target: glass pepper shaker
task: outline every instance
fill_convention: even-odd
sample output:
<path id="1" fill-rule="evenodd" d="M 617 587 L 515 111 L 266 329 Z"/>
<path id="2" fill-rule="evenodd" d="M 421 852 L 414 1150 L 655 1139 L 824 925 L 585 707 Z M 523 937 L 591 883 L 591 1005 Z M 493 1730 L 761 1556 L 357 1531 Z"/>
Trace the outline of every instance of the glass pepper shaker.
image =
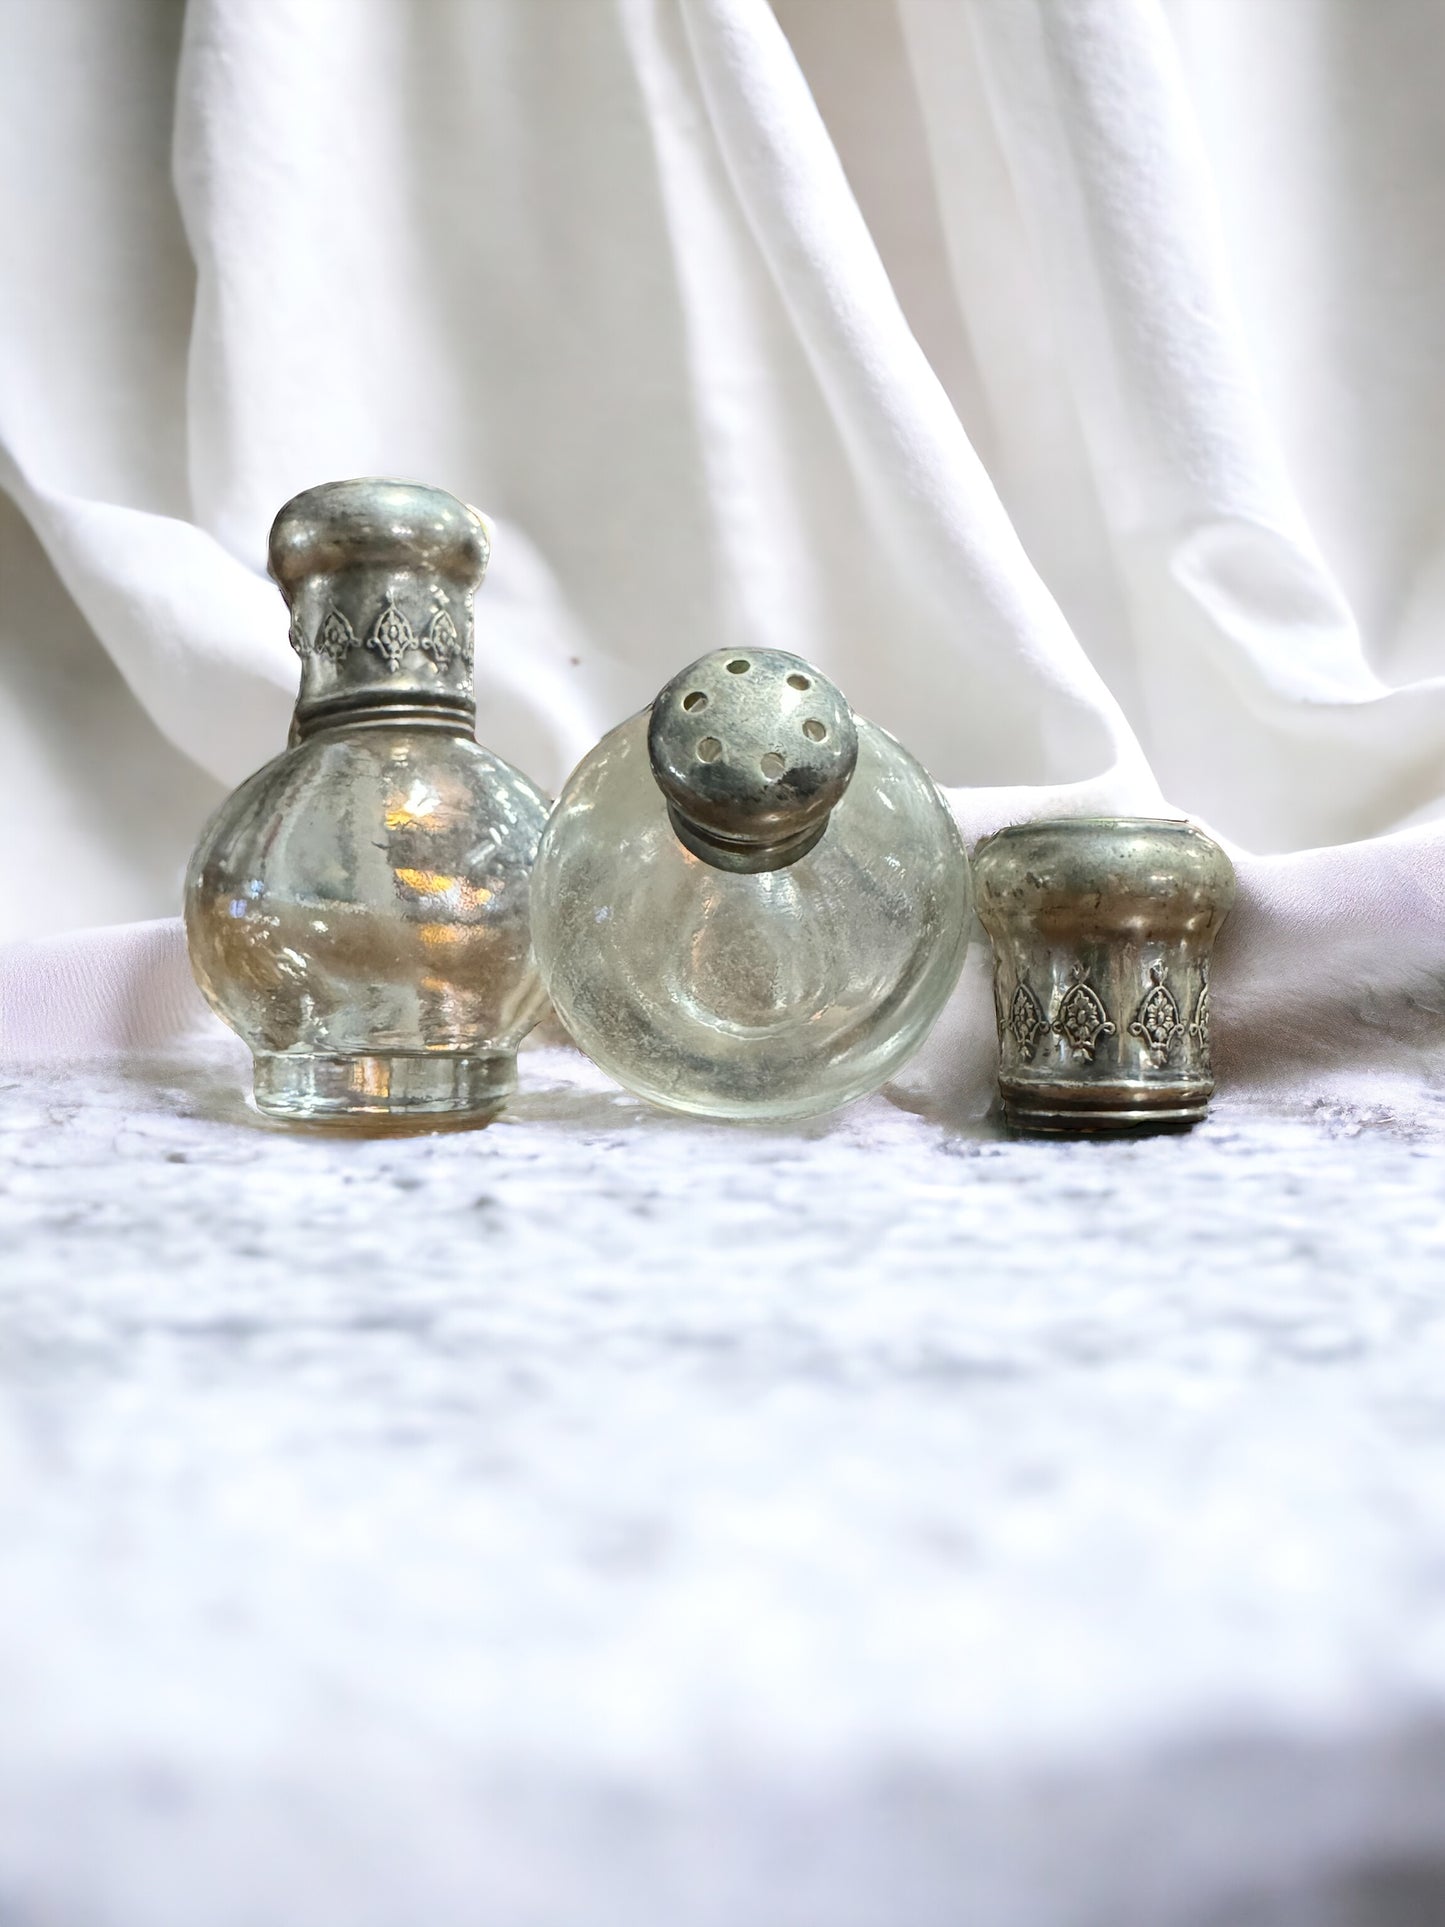
<path id="1" fill-rule="evenodd" d="M 717 1117 L 785 1120 L 823 1111 L 879 1087 L 923 1039 L 955 984 L 966 948 L 970 905 L 967 856 L 947 805 L 923 767 L 886 732 L 853 715 L 840 692 L 808 662 L 780 650 L 715 651 L 674 677 L 650 708 L 605 736 L 569 779 L 544 835 L 533 880 L 534 943 L 547 988 L 568 1031 L 599 1065 L 640 1096 L 675 1110 Z"/>
<path id="2" fill-rule="evenodd" d="M 537 786 L 474 740 L 473 601 L 489 560 L 489 528 L 477 512 L 438 488 L 365 478 L 310 488 L 281 509 L 270 532 L 269 567 L 287 602 L 302 676 L 289 748 L 233 792 L 204 830 L 187 874 L 185 913 L 192 968 L 213 1009 L 252 1047 L 256 1106 L 271 1117 L 344 1125 L 480 1122 L 493 1115 L 515 1086 L 517 1046 L 546 1006 L 530 953 L 529 875 L 549 805 Z"/>

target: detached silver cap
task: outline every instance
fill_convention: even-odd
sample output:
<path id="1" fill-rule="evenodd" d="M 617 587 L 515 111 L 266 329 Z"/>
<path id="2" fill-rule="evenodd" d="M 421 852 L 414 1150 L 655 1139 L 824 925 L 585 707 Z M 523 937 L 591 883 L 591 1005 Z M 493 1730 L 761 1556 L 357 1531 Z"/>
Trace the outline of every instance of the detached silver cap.
<path id="1" fill-rule="evenodd" d="M 320 485 L 295 496 L 277 515 L 270 534 L 269 568 L 291 610 L 290 639 L 303 664 L 296 716 L 299 731 L 383 708 L 434 713 L 471 725 L 475 712 L 473 684 L 473 599 L 490 559 L 490 531 L 482 515 L 445 491 L 418 484 L 364 477 Z"/>
<path id="2" fill-rule="evenodd" d="M 1226 851 L 1186 820 L 1110 817 L 1042 820 L 1008 828 L 979 843 L 973 860 L 978 914 L 994 944 L 1001 1094 L 1007 1119 L 1018 1128 L 1039 1132 L 1086 1133 L 1191 1125 L 1204 1117 L 1213 1087 L 1210 1028 L 1210 961 L 1214 940 L 1235 898 L 1235 875 Z"/>
<path id="3" fill-rule="evenodd" d="M 855 771 L 858 729 L 840 691 L 805 660 L 780 650 L 713 651 L 684 670 L 662 690 L 652 707 L 648 738 L 652 769 L 667 802 L 674 830 L 687 849 L 714 867 L 743 873 L 783 868 L 815 847 Z"/>

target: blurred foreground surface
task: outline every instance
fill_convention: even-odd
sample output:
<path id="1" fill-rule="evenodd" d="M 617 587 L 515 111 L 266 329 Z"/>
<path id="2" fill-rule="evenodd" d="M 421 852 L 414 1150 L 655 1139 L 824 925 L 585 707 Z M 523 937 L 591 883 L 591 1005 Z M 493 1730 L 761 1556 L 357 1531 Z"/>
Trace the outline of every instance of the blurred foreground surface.
<path id="1" fill-rule="evenodd" d="M 524 1094 L 486 1133 L 347 1142 L 268 1129 L 242 1103 L 245 1061 L 223 1045 L 182 1061 L 6 1076 L 0 1107 L 0 1921 L 20 1927 L 1177 1927 L 1401 1927 L 1445 1918 L 1445 1148 L 1431 1126 L 1225 1110 L 1193 1136 L 1104 1146 L 1010 1142 L 873 1099 L 807 1131 L 743 1131 L 650 1114 L 557 1047 L 523 1056 Z"/>

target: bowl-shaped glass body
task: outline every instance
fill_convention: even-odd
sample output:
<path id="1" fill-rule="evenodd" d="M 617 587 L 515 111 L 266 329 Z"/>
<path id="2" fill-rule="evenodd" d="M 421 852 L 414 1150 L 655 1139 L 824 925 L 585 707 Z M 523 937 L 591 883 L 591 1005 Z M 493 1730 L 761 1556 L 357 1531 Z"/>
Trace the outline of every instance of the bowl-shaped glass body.
<path id="1" fill-rule="evenodd" d="M 358 724 L 319 731 L 266 765 L 227 799 L 202 835 L 185 886 L 187 934 L 196 977 L 216 1012 L 252 1047 L 257 1107 L 275 1116 L 333 1122 L 421 1121 L 489 1116 L 515 1086 L 515 1051 L 546 1005 L 530 952 L 528 884 L 548 802 L 532 783 L 457 727 L 423 722 Z"/>
<path id="2" fill-rule="evenodd" d="M 970 902 L 966 853 L 945 802 L 922 766 L 883 731 L 860 720 L 857 770 L 815 848 L 785 867 L 749 874 L 715 868 L 678 840 L 650 766 L 645 712 L 608 734 L 575 771 L 551 816 L 533 877 L 533 941 L 544 980 L 559 1015 L 580 1046 L 619 1082 L 658 1105 L 699 1115 L 756 1120 L 795 1118 L 826 1110 L 879 1087 L 922 1041 L 956 982 L 967 942 Z"/>

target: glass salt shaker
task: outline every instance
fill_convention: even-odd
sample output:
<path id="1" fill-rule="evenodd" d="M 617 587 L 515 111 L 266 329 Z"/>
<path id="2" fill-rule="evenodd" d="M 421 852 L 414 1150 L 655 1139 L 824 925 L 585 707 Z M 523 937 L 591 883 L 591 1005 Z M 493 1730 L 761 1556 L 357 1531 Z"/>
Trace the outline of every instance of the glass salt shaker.
<path id="1" fill-rule="evenodd" d="M 271 1117 L 341 1125 L 484 1122 L 515 1088 L 517 1046 L 546 1006 L 530 953 L 529 876 L 549 804 L 534 783 L 475 741 L 472 602 L 489 560 L 489 529 L 480 514 L 438 488 L 368 478 L 328 484 L 299 494 L 279 512 L 270 534 L 269 567 L 287 602 L 302 675 L 290 746 L 229 796 L 203 832 L 186 880 L 186 926 L 194 974 L 215 1011 L 252 1047 L 256 1106 Z"/>
<path id="2" fill-rule="evenodd" d="M 921 1042 L 955 985 L 966 946 L 970 913 L 968 857 L 945 801 L 924 768 L 885 731 L 853 715 L 840 692 L 804 659 L 776 650 L 724 650 L 705 656 L 672 680 L 649 708 L 606 735 L 569 779 L 543 838 L 533 882 L 534 946 L 548 991 L 570 1034 L 602 1068 L 635 1093 L 672 1110 L 728 1119 L 790 1119 L 824 1111 L 879 1087 Z"/>

